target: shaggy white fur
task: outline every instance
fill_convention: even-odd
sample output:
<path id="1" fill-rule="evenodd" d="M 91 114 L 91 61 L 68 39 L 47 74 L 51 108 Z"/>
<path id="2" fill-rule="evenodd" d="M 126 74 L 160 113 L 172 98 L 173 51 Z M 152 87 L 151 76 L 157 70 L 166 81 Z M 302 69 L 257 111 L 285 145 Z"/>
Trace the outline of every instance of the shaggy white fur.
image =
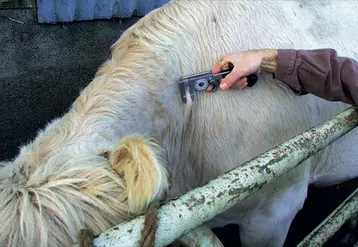
<path id="1" fill-rule="evenodd" d="M 195 94 L 196 101 L 185 105 L 181 102 L 177 82 L 180 76 L 209 69 L 222 55 L 243 50 L 263 48 L 281 48 L 312 49 L 326 47 L 335 48 L 339 54 L 357 58 L 357 1 L 197 1 L 177 0 L 153 11 L 127 30 L 114 45 L 112 56 L 99 70 L 92 82 L 83 90 L 67 114 L 51 123 L 30 143 L 21 148 L 19 156 L 0 170 L 0 246 L 68 246 L 74 243 L 77 232 L 82 228 L 88 228 L 96 234 L 145 211 L 149 203 L 160 198 L 171 199 L 262 153 L 347 107 L 339 102 L 327 102 L 311 95 L 297 97 L 287 88 L 267 74 L 261 74 L 259 82 L 251 89 Z M 322 185 L 339 183 L 357 176 L 357 130 L 354 130 L 323 151 L 230 210 L 215 218 L 209 225 L 218 226 L 232 222 L 240 225 L 242 246 L 282 246 L 292 219 L 301 208 L 306 196 L 307 186 L 311 183 Z"/>

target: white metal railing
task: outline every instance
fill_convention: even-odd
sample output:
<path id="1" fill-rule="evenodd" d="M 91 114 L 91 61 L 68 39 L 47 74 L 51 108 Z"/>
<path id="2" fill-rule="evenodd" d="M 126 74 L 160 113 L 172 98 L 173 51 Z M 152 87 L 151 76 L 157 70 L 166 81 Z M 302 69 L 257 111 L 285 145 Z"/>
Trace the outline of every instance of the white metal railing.
<path id="1" fill-rule="evenodd" d="M 358 212 L 358 187 L 354 192 L 343 201 L 329 216 L 308 235 L 307 235 L 305 239 L 301 241 L 297 247 L 318 247 L 323 245 L 354 213 Z"/>
<path id="2" fill-rule="evenodd" d="M 211 181 L 205 185 L 192 190 L 175 200 L 170 201 L 158 209 L 158 227 L 156 233 L 155 246 L 164 246 L 169 244 L 181 237 L 194 230 L 203 224 L 260 189 L 274 179 L 286 173 L 314 154 L 339 138 L 354 128 L 358 125 L 358 111 L 356 107 L 350 107 L 328 120 L 283 143 L 277 147 L 253 159 L 226 173 Z M 142 215 L 128 222 L 123 223 L 106 231 L 98 236 L 93 241 L 94 246 L 100 247 L 119 246 L 138 246 L 141 236 L 141 232 L 144 221 L 144 216 Z"/>

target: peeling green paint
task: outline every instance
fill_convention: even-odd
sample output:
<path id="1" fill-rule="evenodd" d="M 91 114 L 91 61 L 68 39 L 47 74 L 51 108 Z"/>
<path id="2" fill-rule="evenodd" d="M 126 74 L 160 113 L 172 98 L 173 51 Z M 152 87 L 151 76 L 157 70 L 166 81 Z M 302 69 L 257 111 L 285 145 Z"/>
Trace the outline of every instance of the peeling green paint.
<path id="1" fill-rule="evenodd" d="M 217 195 L 217 197 L 222 197 L 220 196 L 224 195 L 225 192 L 219 192 Z"/>
<path id="2" fill-rule="evenodd" d="M 229 201 L 232 201 L 240 197 L 241 196 L 248 194 L 252 194 L 254 192 L 259 190 L 264 186 L 268 183 L 267 182 L 264 182 L 260 183 L 256 183 L 251 186 L 247 187 L 238 188 L 232 189 L 230 189 L 228 193 L 231 198 Z"/>
<path id="3" fill-rule="evenodd" d="M 345 201 L 336 208 L 332 213 L 303 240 L 296 247 L 317 247 L 322 246 L 350 217 L 354 213 L 358 212 L 358 187 L 349 197 L 345 199 Z"/>
<path id="4" fill-rule="evenodd" d="M 164 246 L 168 245 L 178 238 L 193 230 L 223 212 L 232 207 L 238 202 L 243 200 L 269 183 L 276 178 L 284 174 L 297 166 L 312 155 L 336 140 L 357 126 L 358 122 L 358 112 L 356 107 L 350 107 L 328 120 L 285 142 L 273 149 L 243 164 L 238 164 L 237 168 L 231 170 L 215 179 L 211 180 L 208 184 L 190 191 L 176 199 L 168 202 L 160 207 L 158 211 L 158 229 L 156 235 L 155 246 Z M 140 238 L 144 217 L 140 216 L 131 221 L 120 224 L 117 231 L 112 230 L 108 231 L 110 239 L 106 241 L 104 233 L 94 239 L 95 246 L 134 246 Z M 128 233 L 128 229 L 133 229 L 131 233 Z"/>
<path id="5" fill-rule="evenodd" d="M 205 197 L 203 196 L 201 196 L 198 198 L 194 196 L 192 196 L 188 202 L 189 203 L 186 203 L 187 206 L 189 210 L 191 210 L 197 206 L 203 204 L 205 201 Z"/>

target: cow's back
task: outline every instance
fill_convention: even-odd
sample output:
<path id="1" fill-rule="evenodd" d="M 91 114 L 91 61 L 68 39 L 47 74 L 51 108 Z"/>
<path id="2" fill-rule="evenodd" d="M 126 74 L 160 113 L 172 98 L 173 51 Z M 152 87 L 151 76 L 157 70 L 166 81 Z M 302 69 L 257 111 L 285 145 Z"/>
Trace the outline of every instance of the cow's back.
<path id="1" fill-rule="evenodd" d="M 225 54 L 252 49 L 269 48 L 283 48 L 306 49 L 335 48 L 341 56 L 357 56 L 357 41 L 353 38 L 358 28 L 355 24 L 358 20 L 354 12 L 358 5 L 356 1 L 317 1 L 174 1 L 168 5 L 151 13 L 142 20 L 143 29 L 136 29 L 135 33 L 145 36 L 148 43 L 148 49 L 152 49 L 158 56 L 162 55 L 168 62 L 168 71 L 172 71 L 173 80 L 167 80 L 167 89 L 172 88 L 179 76 L 208 70 Z M 329 102 L 311 95 L 297 97 L 288 87 L 277 81 L 270 74 L 260 74 L 260 79 L 254 87 L 241 90 L 218 91 L 213 93 L 195 93 L 195 103 L 182 104 L 179 97 L 175 98 L 176 109 L 183 109 L 185 120 L 183 141 L 180 154 L 181 160 L 177 165 L 180 171 L 189 170 L 182 176 L 177 172 L 174 183 L 189 188 L 203 183 L 223 172 L 232 168 L 272 148 L 331 116 L 346 107 L 343 103 Z M 163 29 L 155 32 L 154 26 Z M 153 35 L 148 33 L 153 27 Z M 147 33 L 141 32 L 147 28 Z"/>
<path id="2" fill-rule="evenodd" d="M 254 87 L 241 90 L 218 91 L 213 93 L 195 93 L 195 102 L 182 103 L 177 84 L 178 77 L 192 73 L 208 70 L 225 54 L 252 49 L 269 48 L 317 49 L 322 48 L 335 48 L 341 56 L 357 57 L 357 42 L 354 38 L 358 28 L 355 24 L 358 20 L 355 11 L 358 7 L 358 2 L 353 1 L 200 1 L 176 0 L 150 13 L 125 32 L 114 48 L 113 66 L 130 56 L 146 57 L 145 64 L 156 73 L 151 73 L 143 67 L 143 82 L 157 90 L 162 90 L 157 99 L 163 106 L 167 112 L 174 112 L 171 129 L 182 135 L 179 142 L 172 136 L 165 139 L 163 145 L 166 150 L 172 172 L 172 182 L 173 196 L 204 183 L 222 173 L 270 149 L 335 114 L 348 106 L 337 102 L 328 102 L 312 95 L 296 96 L 288 87 L 273 79 L 272 75 L 263 73 Z M 353 134 L 339 141 L 329 149 L 335 150 L 345 142 L 354 140 Z M 312 171 L 324 169 L 324 164 L 317 157 Z M 335 160 L 330 157 L 323 157 L 333 164 Z M 305 180 L 309 176 L 304 172 Z"/>
<path id="3" fill-rule="evenodd" d="M 276 146 L 339 112 L 348 106 L 341 103 L 327 101 L 312 95 L 296 96 L 288 87 L 277 81 L 270 74 L 261 74 L 258 82 L 254 87 L 241 90 L 218 91 L 213 93 L 195 93 L 195 102 L 186 107 L 186 119 L 182 157 L 185 157 L 178 170 L 186 172 L 176 174 L 173 181 L 174 195 L 200 185 Z M 189 13 L 196 13 L 197 24 L 186 44 L 180 47 L 181 75 L 186 75 L 195 72 L 208 70 L 225 54 L 252 49 L 267 48 L 282 48 L 305 49 L 335 48 L 340 56 L 348 56 L 357 59 L 358 42 L 354 37 L 358 30 L 358 18 L 355 12 L 358 7 L 358 2 L 352 1 L 313 2 L 309 1 L 231 1 L 212 1 L 208 4 L 203 4 L 209 0 L 191 4 L 198 7 L 187 8 Z M 290 172 L 234 208 L 212 221 L 212 227 L 231 222 L 241 222 L 244 230 L 245 222 L 253 221 L 250 217 L 258 212 L 271 215 L 273 220 L 287 206 L 286 202 L 292 202 L 292 208 L 285 218 L 292 218 L 302 206 L 308 184 L 313 183 L 327 185 L 341 182 L 357 176 L 356 155 L 358 130 L 354 131 L 337 141 L 329 147 Z M 242 237 L 250 239 L 254 237 L 246 233 Z M 273 206 L 281 200 L 282 206 Z"/>

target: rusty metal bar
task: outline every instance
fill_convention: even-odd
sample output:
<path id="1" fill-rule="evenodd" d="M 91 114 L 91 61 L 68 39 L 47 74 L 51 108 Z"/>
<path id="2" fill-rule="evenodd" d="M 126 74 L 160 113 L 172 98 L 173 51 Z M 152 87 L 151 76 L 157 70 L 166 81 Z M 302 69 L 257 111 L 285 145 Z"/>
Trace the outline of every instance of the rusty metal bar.
<path id="1" fill-rule="evenodd" d="M 334 211 L 303 240 L 296 247 L 318 247 L 323 245 L 351 216 L 354 213 L 358 212 L 358 187 L 354 192 L 341 203 Z"/>
<path id="2" fill-rule="evenodd" d="M 282 175 L 295 167 L 308 158 L 357 126 L 358 122 L 358 110 L 354 107 L 350 107 L 330 119 L 283 143 L 277 147 L 253 159 L 222 175 L 203 186 L 192 190 L 175 200 L 170 201 L 161 207 L 158 211 L 158 225 L 156 236 L 155 246 L 165 246 L 180 238 L 234 205 L 260 189 L 274 179 Z M 138 246 L 144 221 L 144 216 L 140 216 L 130 221 L 123 223 L 106 231 L 93 240 L 94 246 L 100 247 L 119 246 Z"/>

